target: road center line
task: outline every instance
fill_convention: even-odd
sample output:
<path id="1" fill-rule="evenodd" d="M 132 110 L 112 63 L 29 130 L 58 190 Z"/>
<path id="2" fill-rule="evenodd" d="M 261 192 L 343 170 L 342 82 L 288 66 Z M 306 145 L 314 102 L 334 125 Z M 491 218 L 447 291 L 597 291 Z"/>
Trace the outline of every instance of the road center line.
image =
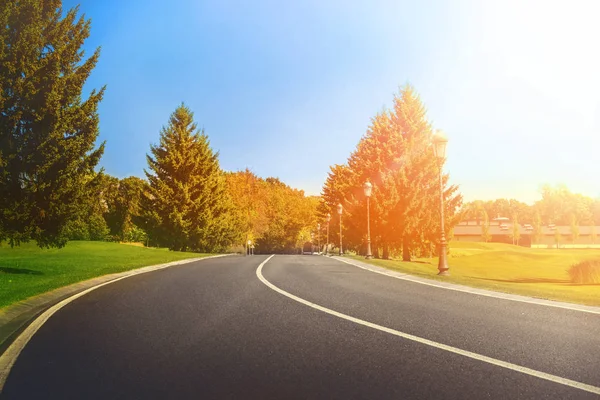
<path id="1" fill-rule="evenodd" d="M 588 392 L 600 395 L 600 387 L 590 385 L 528 368 L 461 349 L 399 331 L 363 320 L 335 311 L 301 298 L 286 291 L 276 286 L 270 282 L 263 276 L 262 271 L 264 265 L 275 255 L 272 255 L 261 263 L 255 272 L 260 281 L 273 290 L 293 300 L 323 312 L 352 322 L 406 339 L 440 349 L 490 364 L 532 376 Z"/>

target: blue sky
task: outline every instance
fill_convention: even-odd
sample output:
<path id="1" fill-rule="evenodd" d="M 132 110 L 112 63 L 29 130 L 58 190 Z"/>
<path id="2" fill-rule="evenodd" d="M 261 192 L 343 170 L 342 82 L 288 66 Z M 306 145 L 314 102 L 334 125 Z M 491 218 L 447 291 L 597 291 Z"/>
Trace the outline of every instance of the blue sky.
<path id="1" fill-rule="evenodd" d="M 530 202 L 536 200 L 541 183 L 565 183 L 571 190 L 595 197 L 600 195 L 600 59 L 596 41 L 600 32 L 594 17 L 600 11 L 594 1 L 425 1 L 376 0 L 366 1 L 211 1 L 181 0 L 161 1 L 65 1 L 65 9 L 79 3 L 81 11 L 92 20 L 92 33 L 85 46 L 89 55 L 96 46 L 102 46 L 101 58 L 87 85 L 87 89 L 108 85 L 100 110 L 101 139 L 108 143 L 101 163 L 107 172 L 118 177 L 143 176 L 149 144 L 158 142 L 159 132 L 176 106 L 183 101 L 194 111 L 196 121 L 206 130 L 213 148 L 219 151 L 222 169 L 231 170 L 249 168 L 262 177 L 277 176 L 288 184 L 318 195 L 331 164 L 344 163 L 377 112 L 391 104 L 393 95 L 405 82 L 413 85 L 427 107 L 430 120 L 450 137 L 446 169 L 467 200 L 506 197 Z"/>

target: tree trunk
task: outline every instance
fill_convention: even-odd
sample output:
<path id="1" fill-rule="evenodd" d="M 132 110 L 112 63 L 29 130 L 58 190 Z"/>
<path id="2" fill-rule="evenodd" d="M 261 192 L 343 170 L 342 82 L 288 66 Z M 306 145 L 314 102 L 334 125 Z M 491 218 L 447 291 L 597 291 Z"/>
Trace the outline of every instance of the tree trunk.
<path id="1" fill-rule="evenodd" d="M 379 251 L 379 244 L 375 241 L 373 241 L 372 244 L 372 253 L 374 258 L 378 259 L 380 258 Z"/>
<path id="2" fill-rule="evenodd" d="M 383 246 L 383 259 L 388 260 L 389 260 L 389 245 L 386 243 L 384 243 Z"/>
<path id="3" fill-rule="evenodd" d="M 406 238 L 403 239 L 402 252 L 402 257 L 403 261 L 411 261 L 411 258 L 409 240 Z"/>

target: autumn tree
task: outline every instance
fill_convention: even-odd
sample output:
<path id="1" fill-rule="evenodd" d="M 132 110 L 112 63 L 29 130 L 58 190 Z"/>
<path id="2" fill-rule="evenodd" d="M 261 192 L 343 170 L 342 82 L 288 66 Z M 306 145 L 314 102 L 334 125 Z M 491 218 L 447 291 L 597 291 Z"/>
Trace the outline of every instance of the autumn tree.
<path id="1" fill-rule="evenodd" d="M 518 245 L 519 244 L 520 236 L 520 226 L 518 220 L 518 216 L 516 213 L 512 215 L 512 231 L 511 236 L 513 244 L 514 246 L 514 244 Z"/>
<path id="2" fill-rule="evenodd" d="M 570 230 L 572 245 L 576 242 L 579 237 L 579 225 L 576 219 L 575 214 L 572 214 L 571 219 L 570 226 Z"/>
<path id="3" fill-rule="evenodd" d="M 481 209 L 481 213 L 483 216 L 483 223 L 481 226 L 482 238 L 485 242 L 489 242 L 491 239 L 490 228 L 490 224 L 489 217 L 485 209 Z"/>
<path id="4" fill-rule="evenodd" d="M 40 247 L 63 247 L 67 241 L 65 229 L 68 223 L 77 219 L 84 199 L 98 184 L 99 177 L 94 171 L 103 153 L 104 145 L 95 146 L 98 135 L 98 106 L 105 89 L 93 90 L 87 98 L 82 95 L 83 87 L 98 60 L 99 48 L 87 60 L 82 47 L 90 32 L 90 21 L 78 16 L 78 9 L 74 8 L 63 14 L 60 0 L 21 0 L 0 2 L 0 211 L 0 240 L 8 239 L 11 245 L 34 239 Z"/>
<path id="5" fill-rule="evenodd" d="M 262 236 L 257 241 L 257 246 L 261 252 L 282 253 L 287 253 L 296 251 L 306 239 L 310 238 L 310 231 L 316 225 L 318 198 L 305 196 L 303 191 L 291 188 L 276 178 L 266 178 L 266 183 L 268 194 L 266 211 L 268 222 L 267 227 Z"/>
<path id="6" fill-rule="evenodd" d="M 556 247 L 558 249 L 560 244 L 561 238 L 562 236 L 560 231 L 558 227 L 557 228 L 556 226 L 554 235 Z"/>
<path id="7" fill-rule="evenodd" d="M 241 225 L 241 233 L 244 239 L 243 247 L 246 247 L 249 239 L 253 242 L 262 237 L 268 226 L 268 222 L 266 210 L 268 195 L 267 189 L 265 181 L 246 168 L 244 171 L 232 172 L 225 173 L 227 188 L 234 205 L 234 211 L 237 212 Z"/>
<path id="8" fill-rule="evenodd" d="M 535 204 L 542 211 L 542 217 L 545 223 L 553 223 L 559 225 L 570 225 L 573 215 L 577 221 L 584 223 L 591 223 L 594 219 L 594 200 L 588 197 L 570 192 L 566 186 L 562 185 L 555 187 L 548 185 L 544 185 L 541 190 L 542 199 Z"/>
<path id="9" fill-rule="evenodd" d="M 151 155 L 147 156 L 149 170 L 145 171 L 149 182 L 148 191 L 142 195 L 142 208 L 151 236 L 159 245 L 182 251 L 189 250 L 209 252 L 222 250 L 232 243 L 239 232 L 238 222 L 232 212 L 233 205 L 226 188 L 225 178 L 218 161 L 218 153 L 213 152 L 205 132 L 198 130 L 191 111 L 182 104 L 171 115 L 168 125 L 162 129 L 159 144 L 151 146 Z"/>
<path id="10" fill-rule="evenodd" d="M 536 209 L 534 216 L 532 227 L 533 229 L 533 238 L 535 243 L 538 244 L 543 234 L 543 227 L 539 210 Z"/>

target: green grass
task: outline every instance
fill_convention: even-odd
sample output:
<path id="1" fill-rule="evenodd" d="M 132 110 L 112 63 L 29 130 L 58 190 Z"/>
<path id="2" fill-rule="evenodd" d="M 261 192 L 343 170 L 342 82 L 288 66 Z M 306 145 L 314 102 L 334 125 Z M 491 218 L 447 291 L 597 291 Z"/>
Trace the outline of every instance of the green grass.
<path id="1" fill-rule="evenodd" d="M 437 258 L 425 259 L 418 259 L 414 262 L 404 262 L 396 260 L 369 260 L 372 264 L 418 276 L 475 287 L 547 299 L 590 305 L 600 306 L 600 284 L 576 284 L 571 282 L 568 271 L 573 264 L 586 260 L 600 259 L 600 249 L 533 249 L 498 243 L 452 242 L 450 246 L 450 255 L 448 259 L 451 277 L 437 277 Z M 365 262 L 364 257 L 351 257 Z"/>
<path id="2" fill-rule="evenodd" d="M 42 250 L 33 243 L 23 244 L 19 247 L 12 248 L 4 244 L 0 247 L 0 309 L 21 300 L 67 285 L 102 275 L 121 272 L 145 266 L 159 264 L 183 259 L 207 256 L 206 254 L 179 252 L 174 252 L 163 249 L 146 248 L 114 243 L 100 242 L 71 241 L 63 249 L 50 249 Z"/>

